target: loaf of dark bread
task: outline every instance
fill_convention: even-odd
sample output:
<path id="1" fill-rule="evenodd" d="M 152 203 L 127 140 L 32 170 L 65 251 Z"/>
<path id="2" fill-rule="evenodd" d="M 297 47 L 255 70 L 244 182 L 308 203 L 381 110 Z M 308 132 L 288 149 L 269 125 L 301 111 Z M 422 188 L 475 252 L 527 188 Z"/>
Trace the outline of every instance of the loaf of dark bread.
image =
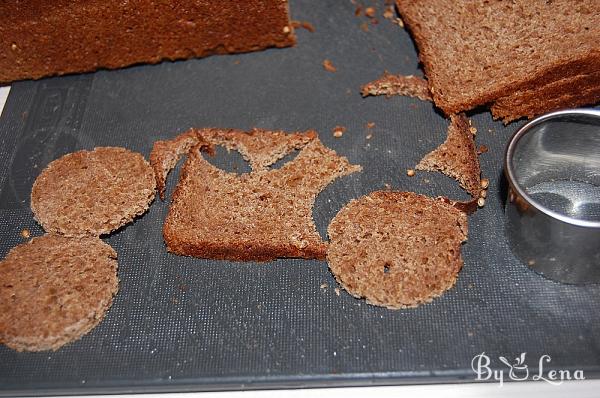
<path id="1" fill-rule="evenodd" d="M 395 0 L 402 18 L 415 40 L 435 104 L 447 114 L 454 114 L 483 105 L 491 104 L 500 99 L 531 90 L 536 90 L 548 84 L 581 75 L 592 75 L 600 69 L 600 1 L 544 0 L 517 0 L 513 1 L 487 0 L 469 0 L 458 2 L 450 0 Z M 564 89 L 550 89 L 545 92 L 547 105 L 540 101 L 535 105 L 518 107 L 514 112 L 506 110 L 500 111 L 500 104 L 496 108 L 496 116 L 512 118 L 524 114 L 528 116 L 546 111 L 553 108 L 597 101 L 598 97 L 587 91 L 599 89 L 600 80 L 578 80 L 566 98 Z M 575 90 L 586 93 L 585 100 L 574 101 Z"/>
<path id="2" fill-rule="evenodd" d="M 295 38 L 288 14 L 287 0 L 195 0 L 178 2 L 142 0 L 138 1 L 100 0 L 73 1 L 68 0 L 0 1 L 0 43 L 0 83 L 23 79 L 36 79 L 46 76 L 91 71 L 101 68 L 118 68 L 139 63 L 156 63 L 161 61 L 201 57 L 213 54 L 247 52 L 272 47 L 285 47 L 295 44 Z"/>
<path id="3" fill-rule="evenodd" d="M 182 170 L 163 229 L 164 238 L 169 251 L 181 255 L 238 261 L 266 261 L 281 257 L 295 257 L 325 259 L 327 244 L 320 238 L 312 218 L 312 210 L 317 194 L 336 178 L 361 170 L 359 166 L 351 165 L 346 158 L 338 156 L 334 151 L 323 146 L 314 131 L 288 134 L 280 131 L 253 130 L 249 132 L 219 129 L 205 129 L 187 133 L 187 140 L 192 135 L 197 134 L 198 143 L 189 153 Z M 203 152 L 210 150 L 213 145 L 222 145 L 229 149 L 237 150 L 251 165 L 253 171 L 240 175 L 224 171 L 214 166 L 205 159 Z M 273 163 L 295 150 L 300 150 L 296 157 L 279 168 L 269 168 Z M 156 175 L 167 174 L 157 169 L 161 163 L 155 163 Z M 156 159 L 167 156 L 156 153 L 150 157 Z M 162 145 L 154 150 L 168 149 L 169 145 Z M 172 162 L 163 162 L 164 166 L 169 167 Z M 174 144 L 175 151 L 182 148 Z"/>

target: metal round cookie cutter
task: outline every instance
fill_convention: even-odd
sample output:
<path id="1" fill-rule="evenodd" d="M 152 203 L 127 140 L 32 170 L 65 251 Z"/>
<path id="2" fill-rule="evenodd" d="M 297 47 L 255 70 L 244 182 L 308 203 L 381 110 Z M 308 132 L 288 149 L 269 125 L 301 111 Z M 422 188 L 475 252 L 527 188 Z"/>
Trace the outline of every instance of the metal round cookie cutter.
<path id="1" fill-rule="evenodd" d="M 586 109 L 553 112 L 534 119 L 519 129 L 510 140 L 505 153 L 504 165 L 505 175 L 508 181 L 508 196 L 505 208 L 506 221 L 505 226 L 507 236 L 513 252 L 532 269 L 554 280 L 566 283 L 600 283 L 600 110 Z"/>

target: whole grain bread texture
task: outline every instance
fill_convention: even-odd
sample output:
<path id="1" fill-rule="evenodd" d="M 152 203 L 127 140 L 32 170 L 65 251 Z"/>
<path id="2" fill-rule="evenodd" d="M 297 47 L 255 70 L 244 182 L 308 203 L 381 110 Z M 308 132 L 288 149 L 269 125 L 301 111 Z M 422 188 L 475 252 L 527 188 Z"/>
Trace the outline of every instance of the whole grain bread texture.
<path id="1" fill-rule="evenodd" d="M 450 115 L 450 121 L 445 142 L 424 157 L 415 167 L 417 170 L 430 171 L 439 171 L 448 176 L 457 180 L 462 188 L 468 192 L 474 197 L 478 197 L 481 190 L 481 175 L 479 159 L 474 141 L 474 135 L 471 131 L 472 126 L 467 118 L 464 114 Z"/>
<path id="2" fill-rule="evenodd" d="M 589 104 L 600 103 L 600 72 L 579 75 L 562 79 L 547 84 L 538 88 L 516 92 L 509 96 L 497 99 L 490 108 L 495 119 L 502 119 L 505 124 L 524 117 L 531 118 L 539 114 L 567 108 L 573 108 Z"/>
<path id="3" fill-rule="evenodd" d="M 163 228 L 163 233 L 167 248 L 172 253 L 203 258 L 223 259 L 235 261 L 267 261 L 282 257 L 293 257 L 325 259 L 327 245 L 318 234 L 311 214 L 316 195 L 336 178 L 361 170 L 360 166 L 351 165 L 345 157 L 338 156 L 335 152 L 322 144 L 314 131 L 291 133 L 255 129 L 249 132 L 220 129 L 204 129 L 196 131 L 203 141 L 190 151 L 182 169 Z M 251 165 L 251 172 L 239 175 L 225 171 L 214 166 L 205 159 L 203 152 L 210 150 L 213 145 L 222 145 L 229 149 L 237 150 Z M 297 156 L 279 168 L 270 168 L 273 164 L 295 150 L 299 150 Z"/>
<path id="4" fill-rule="evenodd" d="M 431 92 L 430 94 L 428 84 L 425 79 L 412 75 L 397 75 L 391 74 L 386 71 L 382 77 L 366 84 L 361 87 L 361 93 L 363 97 L 383 95 L 389 96 L 396 95 L 415 97 L 425 101 L 432 101 Z"/>
<path id="5" fill-rule="evenodd" d="M 93 71 L 102 68 L 112 69 L 140 63 L 155 63 L 165 60 L 173 60 L 227 53 L 236 53 L 260 50 L 270 47 L 286 47 L 295 44 L 295 35 L 289 17 L 287 0 L 194 0 L 175 3 L 151 1 L 89 0 L 83 1 L 53 0 L 50 6 L 45 0 L 0 1 L 0 43 L 0 83 L 24 79 L 36 79 L 47 76 Z"/>
<path id="6" fill-rule="evenodd" d="M 113 296 L 118 292 L 117 263 L 117 254 L 111 247 L 97 238 L 88 237 L 72 238 L 49 234 L 19 245 L 12 249 L 0 264 L 0 342 L 17 351 L 32 351 L 55 350 L 70 342 L 75 341 L 99 324 L 112 304 Z"/>
<path id="7" fill-rule="evenodd" d="M 100 236 L 111 232 L 130 222 L 136 217 L 146 212 L 155 195 L 156 181 L 151 167 L 141 154 L 118 147 L 98 147 L 90 151 L 84 150 L 68 154 L 51 162 L 39 175 L 33 185 L 31 197 L 31 208 L 35 218 L 47 232 L 52 232 L 68 236 Z"/>
<path id="8" fill-rule="evenodd" d="M 468 237 L 467 215 L 446 202 L 410 192 L 377 191 L 350 202 L 335 216 L 327 229 L 330 240 L 327 256 L 330 270 L 342 287 L 354 297 L 366 299 L 367 303 L 392 309 L 414 307 L 431 301 L 453 287 L 463 264 L 461 253 L 461 245 Z"/>
<path id="9" fill-rule="evenodd" d="M 512 1 L 490 0 L 469 0 L 458 2 L 450 0 L 396 0 L 397 7 L 405 23 L 415 40 L 435 104 L 449 115 L 486 105 L 519 92 L 536 89 L 550 83 L 582 74 L 593 74 L 600 69 L 600 1 L 544 0 L 518 0 Z M 580 83 L 578 90 L 583 91 L 600 86 L 600 81 Z M 552 99 L 560 98 L 561 91 L 552 92 Z"/>

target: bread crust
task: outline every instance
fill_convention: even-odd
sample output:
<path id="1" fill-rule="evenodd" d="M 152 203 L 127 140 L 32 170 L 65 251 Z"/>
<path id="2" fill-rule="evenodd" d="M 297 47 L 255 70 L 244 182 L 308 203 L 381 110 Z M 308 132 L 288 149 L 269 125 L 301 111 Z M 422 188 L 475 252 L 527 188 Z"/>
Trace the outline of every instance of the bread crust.
<path id="1" fill-rule="evenodd" d="M 237 261 L 267 261 L 282 257 L 312 258 L 325 259 L 327 245 L 319 235 L 312 219 L 312 210 L 316 196 L 324 187 L 337 178 L 360 170 L 360 166 L 351 165 L 348 160 L 322 145 L 314 131 L 290 134 L 256 129 L 250 132 L 220 129 L 205 129 L 199 131 L 204 140 L 213 145 L 222 145 L 240 152 L 251 164 L 252 172 L 240 175 L 226 172 L 207 162 L 202 153 L 206 146 L 199 144 L 190 151 L 182 169 L 163 228 L 163 235 L 169 252 L 181 255 Z M 270 165 L 295 149 L 300 150 L 296 157 L 278 169 L 269 169 Z"/>
<path id="2" fill-rule="evenodd" d="M 51 234 L 35 238 L 12 249 L 0 265 L 0 342 L 17 351 L 34 351 L 55 350 L 70 342 L 78 339 L 99 324 L 112 304 L 113 297 L 118 292 L 117 263 L 117 254 L 111 247 L 97 238 L 84 237 L 78 238 L 69 238 Z"/>
<path id="3" fill-rule="evenodd" d="M 426 79 L 411 75 L 395 75 L 391 74 L 386 71 L 382 77 L 366 84 L 361 87 L 361 93 L 363 97 L 371 95 L 376 96 L 381 95 L 385 95 L 388 97 L 394 95 L 400 95 L 414 97 L 418 98 L 424 101 L 433 101 Z"/>
<path id="4" fill-rule="evenodd" d="M 287 0 L 199 0 L 180 2 L 175 6 L 169 2 L 158 2 L 146 0 L 132 2 L 112 0 L 88 0 L 84 2 L 63 0 L 54 0 L 51 6 L 44 0 L 4 1 L 0 3 L 2 47 L 0 51 L 0 83 L 24 79 L 36 79 L 47 76 L 94 71 L 100 68 L 114 69 L 141 63 L 156 63 L 165 60 L 175 60 L 219 54 L 254 51 L 272 47 L 287 47 L 295 44 L 296 40 L 289 18 Z"/>
<path id="5" fill-rule="evenodd" d="M 335 216 L 327 229 L 330 240 L 327 256 L 330 270 L 342 287 L 356 298 L 366 298 L 367 303 L 392 309 L 410 308 L 432 301 L 454 285 L 463 264 L 459 246 L 468 238 L 467 216 L 445 201 L 409 192 L 377 191 L 350 202 Z"/>

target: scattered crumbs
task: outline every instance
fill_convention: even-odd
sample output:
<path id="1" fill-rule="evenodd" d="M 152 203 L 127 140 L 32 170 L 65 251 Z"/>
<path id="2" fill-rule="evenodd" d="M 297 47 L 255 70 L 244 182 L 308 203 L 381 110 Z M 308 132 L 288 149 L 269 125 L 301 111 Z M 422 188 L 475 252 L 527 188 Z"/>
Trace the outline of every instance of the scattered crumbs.
<path id="1" fill-rule="evenodd" d="M 474 135 L 478 134 L 477 133 L 477 128 L 473 126 L 472 125 L 469 129 L 470 133 Z"/>
<path id="2" fill-rule="evenodd" d="M 332 63 L 329 59 L 325 59 L 322 64 L 325 70 L 331 72 L 336 72 L 337 70 L 337 69 Z"/>
<path id="3" fill-rule="evenodd" d="M 339 296 L 340 296 L 340 289 L 336 287 L 334 290 L 336 295 Z"/>
<path id="4" fill-rule="evenodd" d="M 391 190 L 391 185 L 388 183 L 384 183 L 384 188 L 387 190 Z"/>
<path id="5" fill-rule="evenodd" d="M 473 337 L 473 332 L 472 331 L 468 331 L 467 333 L 468 337 Z"/>
<path id="6" fill-rule="evenodd" d="M 31 234 L 29 230 L 27 229 L 23 229 L 20 233 L 20 234 L 22 238 L 26 239 L 30 238 Z"/>
<path id="7" fill-rule="evenodd" d="M 363 7 L 359 6 L 357 8 L 356 6 L 355 13 L 354 11 L 355 16 L 360 16 L 362 12 L 362 8 Z"/>
<path id="8" fill-rule="evenodd" d="M 289 26 L 284 26 L 283 29 L 283 33 L 290 33 L 291 30 Z"/>
<path id="9" fill-rule="evenodd" d="M 339 138 L 342 137 L 343 133 L 347 130 L 346 127 L 342 126 L 337 126 L 331 131 L 333 131 L 333 135 L 335 138 Z"/>
<path id="10" fill-rule="evenodd" d="M 530 266 L 534 266 L 536 263 L 536 261 L 532 259 L 528 261 L 528 265 Z"/>
<path id="11" fill-rule="evenodd" d="M 320 289 L 325 289 L 329 286 L 328 285 L 327 283 L 323 283 L 320 285 Z"/>
<path id="12" fill-rule="evenodd" d="M 375 15 L 376 11 L 374 7 L 367 7 L 365 10 L 365 15 L 370 18 L 373 18 Z"/>
<path id="13" fill-rule="evenodd" d="M 291 26 L 296 29 L 298 28 L 302 28 L 312 33 L 316 30 L 314 26 L 310 22 L 304 21 L 293 20 L 291 23 Z"/>
<path id="14" fill-rule="evenodd" d="M 489 149 L 488 148 L 486 145 L 480 145 L 478 149 L 478 154 L 480 154 L 487 153 Z"/>
<path id="15" fill-rule="evenodd" d="M 483 178 L 482 180 L 481 178 L 480 184 L 481 188 L 486 189 L 489 187 L 489 179 L 485 178 Z"/>
<path id="16" fill-rule="evenodd" d="M 485 198 L 481 197 L 479 199 L 478 197 L 477 204 L 480 208 L 484 206 L 485 204 Z"/>
<path id="17" fill-rule="evenodd" d="M 368 133 L 365 138 L 367 139 L 365 140 L 369 140 L 371 139 L 373 135 L 372 133 Z"/>
<path id="18" fill-rule="evenodd" d="M 368 32 L 369 30 L 368 24 L 367 22 L 363 22 L 360 26 L 361 30 L 365 31 L 363 32 Z"/>
<path id="19" fill-rule="evenodd" d="M 413 169 L 408 169 L 406 173 L 407 175 L 407 176 L 411 177 L 415 176 L 415 170 Z"/>
<path id="20" fill-rule="evenodd" d="M 394 16 L 394 10 L 393 6 L 387 6 L 383 13 L 383 17 L 386 19 L 391 20 L 393 20 Z"/>
<path id="21" fill-rule="evenodd" d="M 374 128 L 376 124 L 374 123 L 376 122 L 368 122 L 366 126 L 369 130 L 370 129 Z"/>
<path id="22" fill-rule="evenodd" d="M 429 184 L 430 182 L 431 181 L 427 178 L 424 178 L 423 181 L 424 183 Z"/>
<path id="23" fill-rule="evenodd" d="M 480 191 L 480 195 L 479 195 L 480 197 L 485 199 L 487 196 L 487 190 L 484 189 Z"/>

